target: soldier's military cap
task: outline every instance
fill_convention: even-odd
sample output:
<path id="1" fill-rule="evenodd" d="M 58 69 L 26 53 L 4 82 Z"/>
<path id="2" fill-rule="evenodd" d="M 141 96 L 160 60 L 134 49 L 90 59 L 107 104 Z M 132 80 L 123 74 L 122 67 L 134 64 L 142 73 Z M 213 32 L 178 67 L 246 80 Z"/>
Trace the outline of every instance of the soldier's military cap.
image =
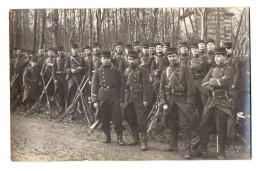
<path id="1" fill-rule="evenodd" d="M 91 50 L 91 47 L 89 46 L 85 46 L 83 50 L 87 49 Z"/>
<path id="2" fill-rule="evenodd" d="M 155 47 L 159 45 L 162 46 L 164 46 L 160 43 L 156 43 L 155 46 Z"/>
<path id="3" fill-rule="evenodd" d="M 115 47 L 118 46 L 123 46 L 122 42 L 116 42 Z"/>
<path id="4" fill-rule="evenodd" d="M 155 44 L 154 43 L 150 43 L 149 46 L 150 47 L 155 47 Z"/>
<path id="5" fill-rule="evenodd" d="M 149 48 L 149 45 L 147 43 L 143 43 L 142 46 L 142 48 Z"/>
<path id="6" fill-rule="evenodd" d="M 138 53 L 135 51 L 129 51 L 128 55 L 129 57 L 138 58 Z"/>
<path id="7" fill-rule="evenodd" d="M 127 44 L 125 48 L 128 49 L 132 49 L 132 46 L 129 44 Z"/>
<path id="8" fill-rule="evenodd" d="M 222 47 L 228 48 L 232 48 L 232 42 L 224 42 Z"/>
<path id="9" fill-rule="evenodd" d="M 170 47 L 168 50 L 167 55 L 174 54 L 178 54 L 177 49 L 176 47 Z"/>
<path id="10" fill-rule="evenodd" d="M 92 48 L 99 46 L 97 47 L 99 47 L 101 46 L 97 43 L 99 42 L 95 42 L 92 44 Z"/>
<path id="11" fill-rule="evenodd" d="M 110 57 L 111 59 L 111 52 L 107 51 L 102 51 L 101 54 L 102 57 Z"/>
<path id="12" fill-rule="evenodd" d="M 63 46 L 59 46 L 61 47 L 58 47 L 58 51 L 64 51 L 64 50 Z"/>
<path id="13" fill-rule="evenodd" d="M 204 43 L 205 45 L 205 41 L 200 39 L 199 41 L 198 39 L 198 45 L 200 43 Z"/>
<path id="14" fill-rule="evenodd" d="M 226 49 L 223 47 L 218 47 L 220 48 L 216 48 L 214 54 L 214 55 L 219 54 L 225 55 L 226 53 Z"/>
<path id="15" fill-rule="evenodd" d="M 135 41 L 133 44 L 133 46 L 137 46 L 140 45 L 140 41 Z"/>
<path id="16" fill-rule="evenodd" d="M 210 43 L 215 43 L 214 39 L 211 39 L 211 38 L 207 40 L 207 44 Z"/>
<path id="17" fill-rule="evenodd" d="M 78 48 L 78 45 L 76 44 L 72 44 L 72 48 Z"/>
<path id="18" fill-rule="evenodd" d="M 170 47 L 170 43 L 167 42 L 162 45 L 165 46 Z"/>
<path id="19" fill-rule="evenodd" d="M 192 44 L 191 42 L 190 48 L 198 48 L 198 43 L 194 42 Z"/>
<path id="20" fill-rule="evenodd" d="M 179 47 L 189 47 L 187 41 L 182 41 L 179 43 Z"/>

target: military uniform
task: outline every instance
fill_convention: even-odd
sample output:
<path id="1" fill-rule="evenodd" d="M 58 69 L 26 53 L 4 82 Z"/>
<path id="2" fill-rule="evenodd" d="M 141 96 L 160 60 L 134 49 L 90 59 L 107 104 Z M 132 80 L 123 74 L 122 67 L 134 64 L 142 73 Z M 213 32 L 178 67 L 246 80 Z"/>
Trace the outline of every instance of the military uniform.
<path id="1" fill-rule="evenodd" d="M 64 54 L 59 55 L 54 61 L 52 71 L 53 80 L 58 82 L 56 83 L 55 84 L 55 94 L 54 92 L 55 97 L 55 101 L 60 113 L 63 109 L 65 109 L 66 90 L 67 86 L 66 78 L 66 74 L 64 68 L 66 60 L 66 58 Z"/>
<path id="2" fill-rule="evenodd" d="M 149 75 L 147 70 L 137 66 L 133 68 L 129 66 L 123 75 L 121 101 L 124 101 L 124 105 L 125 107 L 124 112 L 125 118 L 133 132 L 135 142 L 132 144 L 137 145 L 139 142 L 139 133 L 141 133 L 141 149 L 143 150 L 147 150 L 146 126 L 147 124 L 146 116 L 147 114 L 144 110 L 143 102 L 146 101 L 146 102 L 150 102 L 151 96 L 151 88 L 149 80 Z M 131 54 L 129 51 L 129 57 L 137 58 L 138 54 L 134 51 L 131 51 Z"/>
<path id="3" fill-rule="evenodd" d="M 179 128 L 183 132 L 186 155 L 185 156 L 187 159 L 191 157 L 191 137 L 192 125 L 194 120 L 194 116 L 192 110 L 192 106 L 194 103 L 194 96 L 195 90 L 193 77 L 187 67 L 179 63 L 177 63 L 169 66 L 163 71 L 160 82 L 160 99 L 162 105 L 167 104 L 169 105 L 168 110 L 165 110 L 166 114 L 165 118 L 166 126 L 171 129 L 171 136 L 170 147 L 176 151 L 177 147 L 178 136 Z M 175 48 L 169 50 L 168 54 L 173 53 L 177 54 L 177 50 L 174 50 Z"/>
<path id="4" fill-rule="evenodd" d="M 181 54 L 179 55 L 180 63 L 185 66 L 188 66 L 188 62 L 189 62 L 191 58 L 188 53 L 183 53 L 185 54 Z M 188 43 L 185 41 L 181 42 L 180 43 L 180 48 L 183 47 L 187 47 L 188 49 Z"/>
<path id="5" fill-rule="evenodd" d="M 207 69 L 208 71 L 212 68 L 216 67 L 216 65 L 214 57 L 214 51 L 208 51 L 207 54 Z M 207 39 L 207 44 L 210 43 L 214 43 L 214 40 L 213 39 L 209 39 L 208 41 Z"/>
<path id="6" fill-rule="evenodd" d="M 119 62 L 119 67 L 118 68 L 122 75 L 124 73 L 127 67 L 128 67 L 127 62 L 128 55 L 125 54 L 121 60 Z"/>
<path id="7" fill-rule="evenodd" d="M 64 67 L 67 74 L 68 85 L 67 94 L 67 106 L 69 106 L 72 104 L 74 96 L 76 95 L 77 90 L 78 86 L 75 81 L 75 79 L 80 86 L 80 82 L 81 83 L 84 76 L 85 75 L 87 75 L 86 70 L 86 64 L 83 58 L 77 55 L 73 56 L 71 56 L 67 58 L 66 59 L 65 65 Z M 73 45 L 72 48 L 76 48 L 78 47 L 77 45 Z M 71 71 L 73 68 L 75 71 L 73 74 Z"/>
<path id="8" fill-rule="evenodd" d="M 40 95 L 41 91 L 38 90 L 40 90 L 42 86 L 41 85 L 41 80 L 40 71 L 38 67 L 34 67 L 30 66 L 32 67 L 27 68 L 24 73 L 23 77 L 24 87 L 25 87 L 23 97 L 23 103 L 27 105 L 27 109 L 30 109 L 32 106 L 38 99 Z M 35 58 L 34 61 L 37 61 Z"/>
<path id="9" fill-rule="evenodd" d="M 94 57 L 90 58 L 89 63 L 89 68 L 88 75 L 91 81 L 94 72 L 102 66 L 102 64 L 100 58 L 100 53 L 98 54 L 96 54 L 92 56 Z"/>
<path id="10" fill-rule="evenodd" d="M 106 139 L 105 143 L 109 143 L 111 141 L 110 130 L 110 122 L 112 119 L 113 125 L 114 123 L 116 134 L 117 132 L 119 146 L 120 145 L 124 145 L 122 138 L 122 134 L 124 130 L 124 128 L 122 125 L 123 118 L 121 112 L 119 101 L 120 95 L 120 91 L 122 79 L 122 76 L 119 70 L 114 67 L 110 66 L 102 66 L 98 69 L 97 69 L 93 76 L 92 81 L 91 91 L 92 97 L 92 102 L 94 103 L 98 102 L 99 103 L 99 107 L 98 112 L 96 118 L 102 122 L 102 129 L 106 135 Z M 110 52 L 104 51 L 102 53 L 102 57 L 110 57 Z"/>
<path id="11" fill-rule="evenodd" d="M 233 113 L 231 104 L 229 102 L 228 91 L 231 86 L 233 82 L 234 73 L 233 69 L 226 64 L 220 64 L 216 67 L 211 69 L 203 80 L 202 82 L 204 87 L 209 91 L 209 97 L 203 113 L 202 120 L 200 126 L 200 145 L 199 152 L 203 154 L 203 153 L 207 153 L 207 145 L 209 141 L 209 136 L 216 128 L 218 136 L 219 150 L 219 156 L 221 160 L 225 155 L 225 149 L 227 141 L 227 135 L 228 137 L 232 136 L 235 117 Z M 215 54 L 220 54 L 225 55 L 225 48 L 220 48 L 215 50 Z"/>
<path id="12" fill-rule="evenodd" d="M 39 69 L 41 70 L 42 66 L 43 66 L 44 62 L 46 59 L 47 58 L 43 55 L 38 55 L 37 57 L 38 63 L 37 61 Z"/>

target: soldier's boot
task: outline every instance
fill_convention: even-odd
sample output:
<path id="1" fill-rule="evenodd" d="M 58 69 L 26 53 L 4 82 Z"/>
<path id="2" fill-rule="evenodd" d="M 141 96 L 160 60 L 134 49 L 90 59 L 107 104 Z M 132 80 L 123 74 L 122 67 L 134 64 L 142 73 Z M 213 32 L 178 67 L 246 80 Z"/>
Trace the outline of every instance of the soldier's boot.
<path id="1" fill-rule="evenodd" d="M 134 146 L 139 144 L 140 143 L 139 132 L 137 131 L 132 132 L 135 133 L 133 135 L 134 141 L 127 144 L 130 146 Z"/>
<path id="2" fill-rule="evenodd" d="M 117 133 L 117 141 L 119 146 L 124 146 L 125 144 L 122 137 L 122 132 L 118 132 L 120 133 Z"/>
<path id="3" fill-rule="evenodd" d="M 175 133 L 172 133 L 170 137 L 170 141 L 169 146 L 170 146 L 168 150 L 169 151 L 174 153 L 178 153 L 178 143 L 177 145 L 178 137 L 178 133 L 174 132 Z"/>
<path id="4" fill-rule="evenodd" d="M 218 154 L 218 160 L 225 160 L 226 159 L 225 152 L 225 146 L 224 145 L 220 145 L 220 148 Z"/>
<path id="5" fill-rule="evenodd" d="M 111 141 L 110 128 L 106 130 L 104 130 L 105 136 L 106 137 L 104 141 L 102 142 L 105 143 L 110 143 Z"/>
<path id="6" fill-rule="evenodd" d="M 147 151 L 148 150 L 147 139 L 147 135 L 146 131 L 141 131 L 141 150 L 143 151 Z"/>
<path id="7" fill-rule="evenodd" d="M 200 145 L 197 151 L 197 155 L 198 157 L 207 158 L 208 157 L 207 144 L 201 143 L 200 144 Z"/>
<path id="8" fill-rule="evenodd" d="M 191 136 L 186 136 L 184 139 L 185 153 L 184 159 L 188 160 L 192 159 L 191 146 Z"/>

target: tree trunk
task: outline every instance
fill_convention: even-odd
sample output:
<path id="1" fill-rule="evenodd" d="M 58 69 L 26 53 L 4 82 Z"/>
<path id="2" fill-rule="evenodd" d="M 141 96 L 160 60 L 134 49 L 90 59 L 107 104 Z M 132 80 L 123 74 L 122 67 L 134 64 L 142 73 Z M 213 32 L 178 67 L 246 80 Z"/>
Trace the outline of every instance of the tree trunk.
<path id="1" fill-rule="evenodd" d="M 39 48 L 42 49 L 44 48 L 45 38 L 46 23 L 46 9 L 43 9 L 41 10 L 42 18 L 41 33 L 40 45 Z"/>
<path id="2" fill-rule="evenodd" d="M 54 9 L 52 19 L 52 24 L 53 34 L 52 32 L 53 36 L 53 47 L 56 48 L 58 47 L 58 17 L 59 19 L 58 13 L 58 9 Z"/>
<path id="3" fill-rule="evenodd" d="M 183 19 L 185 27 L 186 35 L 187 41 L 189 41 L 189 35 L 186 23 L 186 19 L 184 15 L 185 15 L 184 8 L 181 10 L 183 10 L 183 14 L 184 18 Z"/>
<path id="4" fill-rule="evenodd" d="M 176 42 L 174 42 L 175 38 L 175 20 L 174 22 L 175 18 L 174 14 L 175 16 L 174 9 L 171 8 L 172 18 L 172 39 L 171 44 L 172 42 L 172 46 L 177 46 L 173 44 Z"/>
<path id="5" fill-rule="evenodd" d="M 179 7 L 178 16 L 178 22 L 177 31 L 176 38 L 175 42 L 177 43 L 175 43 L 177 46 L 178 43 L 180 31 L 180 9 Z"/>
<path id="6" fill-rule="evenodd" d="M 246 8 L 244 8 L 242 13 L 240 19 L 238 27 L 236 31 L 236 35 L 234 40 L 232 49 L 235 50 L 235 49 L 237 45 L 236 46 L 238 38 L 241 26 L 243 19 L 243 18 Z"/>
<path id="7" fill-rule="evenodd" d="M 34 11 L 34 34 L 33 38 L 34 36 L 33 43 L 33 49 L 35 52 L 36 48 L 37 34 L 37 20 L 38 12 L 36 8 Z"/>
<path id="8" fill-rule="evenodd" d="M 93 28 L 92 17 L 92 13 L 91 9 L 88 10 L 89 14 L 89 38 L 90 42 L 88 43 L 92 44 L 92 32 Z"/>

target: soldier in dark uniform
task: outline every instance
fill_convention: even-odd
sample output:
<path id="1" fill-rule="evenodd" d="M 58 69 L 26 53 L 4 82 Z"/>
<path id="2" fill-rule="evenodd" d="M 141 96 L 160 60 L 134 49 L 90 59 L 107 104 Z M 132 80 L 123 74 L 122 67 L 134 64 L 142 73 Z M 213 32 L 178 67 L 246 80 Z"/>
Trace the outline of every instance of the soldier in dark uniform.
<path id="1" fill-rule="evenodd" d="M 89 71 L 88 75 L 90 79 L 91 80 L 92 80 L 92 76 L 95 71 L 96 70 L 100 68 L 102 65 L 100 57 L 101 58 L 100 54 L 101 56 L 101 46 L 96 42 L 92 44 L 93 56 L 93 57 L 89 59 L 91 59 L 89 65 Z"/>
<path id="2" fill-rule="evenodd" d="M 134 51 L 130 51 L 128 58 L 128 67 L 123 75 L 122 85 L 121 102 L 124 102 L 121 106 L 124 106 L 124 115 L 126 120 L 130 126 L 130 127 L 133 132 L 134 141 L 128 144 L 131 145 L 139 145 L 139 132 L 141 135 L 141 150 L 148 150 L 147 143 L 147 132 L 146 134 L 147 126 L 146 115 L 145 108 L 148 107 L 151 97 L 151 88 L 149 80 L 149 75 L 147 70 L 142 68 L 138 66 L 138 53 Z"/>
<path id="3" fill-rule="evenodd" d="M 66 79 L 68 80 L 67 99 L 67 107 L 69 107 L 72 103 L 77 91 L 78 85 L 76 84 L 76 80 L 79 85 L 80 85 L 85 74 L 86 75 L 87 75 L 86 70 L 86 64 L 83 58 L 78 55 L 78 46 L 77 44 L 73 44 L 71 50 L 72 55 L 70 57 L 66 58 L 65 66 L 64 67 L 67 74 Z"/>
<path id="4" fill-rule="evenodd" d="M 234 106 L 234 111 L 235 113 L 239 112 L 240 106 L 239 101 L 241 97 L 240 95 L 241 93 L 240 84 L 241 86 L 242 70 L 242 65 L 240 60 L 238 57 L 234 57 L 233 54 L 232 46 L 232 42 L 225 42 L 223 45 L 224 48 L 226 48 L 227 59 L 227 63 L 229 67 L 233 68 L 234 72 L 234 81 L 232 85 L 230 91 L 229 89 L 229 93 L 231 96 L 232 102 Z"/>
<path id="5" fill-rule="evenodd" d="M 151 65 L 150 72 L 152 83 L 153 97 L 152 102 L 153 104 L 156 100 L 159 94 L 159 89 L 161 74 L 164 69 L 169 66 L 169 63 L 168 58 L 165 57 L 162 50 L 162 45 L 161 43 L 157 43 L 156 46 L 156 56 L 154 60 L 152 61 Z"/>
<path id="6" fill-rule="evenodd" d="M 84 59 L 86 63 L 87 68 L 88 66 L 87 70 L 88 76 L 92 74 L 90 70 L 90 63 L 93 57 L 91 51 L 92 48 L 90 46 L 86 46 L 84 49 L 85 57 Z M 86 91 L 84 92 L 86 97 L 87 98 L 89 103 L 91 103 L 91 88 L 90 84 L 87 84 L 85 89 Z M 91 83 L 91 80 L 90 81 Z"/>
<path id="7" fill-rule="evenodd" d="M 45 59 L 44 50 L 43 49 L 39 49 L 38 52 L 37 58 L 38 62 L 37 61 L 39 69 L 41 69 L 46 58 Z"/>
<path id="8" fill-rule="evenodd" d="M 119 69 L 122 75 L 126 69 L 128 66 L 127 67 L 128 54 L 131 49 L 132 51 L 132 46 L 129 44 L 128 43 L 125 47 L 125 49 L 124 53 L 125 51 L 123 59 L 120 61 L 119 62 Z"/>
<path id="9" fill-rule="evenodd" d="M 215 130 L 217 131 L 218 139 L 219 146 L 218 159 L 225 159 L 225 149 L 227 141 L 227 137 L 233 136 L 232 135 L 235 118 L 233 114 L 232 107 L 229 102 L 228 91 L 232 85 L 233 81 L 234 73 L 233 68 L 229 67 L 226 62 L 226 52 L 225 48 L 217 48 L 214 53 L 214 58 L 217 65 L 214 69 L 212 67 L 204 79 L 203 78 L 202 86 L 206 88 L 209 92 L 209 97 L 207 103 L 205 107 L 200 126 L 200 146 L 198 150 L 199 155 L 203 155 L 207 156 L 207 145 L 209 141 L 210 134 Z"/>
<path id="10" fill-rule="evenodd" d="M 119 65 L 120 61 L 124 58 L 123 50 L 123 46 L 122 42 L 117 42 L 115 45 L 115 53 L 112 58 L 112 66 L 118 68 L 119 68 Z"/>
<path id="11" fill-rule="evenodd" d="M 191 148 L 191 135 L 193 119 L 192 106 L 194 103 L 194 90 L 195 90 L 193 78 L 188 68 L 180 63 L 178 57 L 177 52 L 177 48 L 169 48 L 168 53 L 168 58 L 170 65 L 163 71 L 160 82 L 160 97 L 161 103 L 165 112 L 165 118 L 166 126 L 171 129 L 170 142 L 170 147 L 169 151 L 178 152 L 178 146 L 177 144 L 178 140 L 178 136 L 179 130 L 183 132 L 183 137 L 185 149 L 185 154 L 184 159 L 192 159 Z"/>
<path id="12" fill-rule="evenodd" d="M 195 87 L 195 108 L 198 115 L 199 113 L 199 117 L 201 117 L 203 112 L 203 108 L 205 105 L 207 101 L 207 91 L 203 88 L 202 87 L 202 78 L 203 80 L 207 73 L 207 60 L 206 56 L 201 56 L 199 53 L 198 45 L 197 43 L 194 43 L 190 46 L 191 50 L 191 58 L 189 62 L 188 63 L 188 67 L 190 70 L 194 79 Z"/>
<path id="13" fill-rule="evenodd" d="M 140 67 L 145 68 L 143 69 L 147 69 L 148 73 L 150 69 L 149 52 L 149 45 L 147 44 L 143 44 L 142 47 L 142 51 L 141 60 Z"/>
<path id="14" fill-rule="evenodd" d="M 170 43 L 167 42 L 163 44 L 163 53 L 166 58 L 167 58 L 168 47 L 169 49 L 170 47 Z"/>
<path id="15" fill-rule="evenodd" d="M 180 63 L 184 65 L 185 66 L 187 66 L 189 59 L 190 61 L 189 50 L 188 43 L 186 41 L 182 41 L 181 43 L 180 41 L 179 47 L 180 51 L 179 60 L 180 58 Z"/>
<path id="16" fill-rule="evenodd" d="M 139 59 L 140 58 L 142 51 L 141 50 L 141 46 L 140 41 L 135 41 L 133 44 L 133 50 L 137 52 L 138 54 Z"/>
<path id="17" fill-rule="evenodd" d="M 86 62 L 88 66 L 92 57 L 91 47 L 90 46 L 86 46 L 83 50 L 84 50 L 84 53 L 85 55 L 84 59 Z"/>
<path id="18" fill-rule="evenodd" d="M 56 104 L 58 108 L 58 114 L 60 114 L 65 108 L 66 90 L 66 74 L 64 70 L 65 63 L 66 59 L 66 57 L 64 53 L 64 48 L 62 47 L 58 47 L 58 52 L 59 56 L 54 60 L 52 70 L 52 75 L 54 82 L 55 88 L 54 97 Z"/>
<path id="19" fill-rule="evenodd" d="M 46 58 L 43 64 L 41 71 L 41 76 L 45 77 L 44 78 L 45 83 L 47 84 L 47 83 L 50 79 L 52 76 L 52 69 L 55 58 L 54 48 L 50 47 L 52 48 L 49 48 L 47 54 L 48 52 L 48 58 Z M 53 95 L 54 95 L 54 91 L 55 89 L 53 80 L 52 80 L 49 85 L 47 89 L 47 93 L 49 97 L 49 100 L 50 98 L 52 102 L 54 100 Z"/>
<path id="20" fill-rule="evenodd" d="M 205 47 L 206 49 L 205 41 L 203 40 L 198 40 L 198 44 L 199 54 L 201 56 L 205 56 L 206 54 Z"/>
<path id="21" fill-rule="evenodd" d="M 41 91 L 38 90 L 41 89 L 42 84 L 41 83 L 40 70 L 37 64 L 38 60 L 36 60 L 38 59 L 33 57 L 30 62 L 31 64 L 31 66 L 25 70 L 23 77 L 23 81 L 25 89 L 24 90 L 23 99 L 23 103 L 26 104 L 28 110 L 31 108 L 34 103 L 36 103 L 40 95 Z"/>
<path id="22" fill-rule="evenodd" d="M 151 72 L 151 65 L 156 56 L 155 44 L 154 43 L 150 43 L 149 46 L 149 64 L 150 68 L 149 73 Z"/>
<path id="23" fill-rule="evenodd" d="M 122 136 L 124 129 L 122 122 L 123 118 L 121 113 L 119 100 L 120 98 L 120 92 L 122 80 L 122 76 L 120 72 L 117 68 L 111 66 L 111 53 L 108 51 L 103 51 L 101 55 L 101 59 L 102 65 L 93 75 L 91 91 L 92 97 L 92 101 L 95 107 L 98 112 L 96 118 L 102 122 L 102 129 L 106 136 L 104 143 L 111 143 L 110 126 L 110 121 L 112 121 L 115 127 L 115 130 L 117 134 L 117 138 L 119 146 L 125 145 L 123 141 Z"/>
<path id="24" fill-rule="evenodd" d="M 216 67 L 216 63 L 215 62 L 214 57 L 215 43 L 213 39 L 208 39 L 207 42 L 207 70 L 209 71 L 211 68 Z"/>

